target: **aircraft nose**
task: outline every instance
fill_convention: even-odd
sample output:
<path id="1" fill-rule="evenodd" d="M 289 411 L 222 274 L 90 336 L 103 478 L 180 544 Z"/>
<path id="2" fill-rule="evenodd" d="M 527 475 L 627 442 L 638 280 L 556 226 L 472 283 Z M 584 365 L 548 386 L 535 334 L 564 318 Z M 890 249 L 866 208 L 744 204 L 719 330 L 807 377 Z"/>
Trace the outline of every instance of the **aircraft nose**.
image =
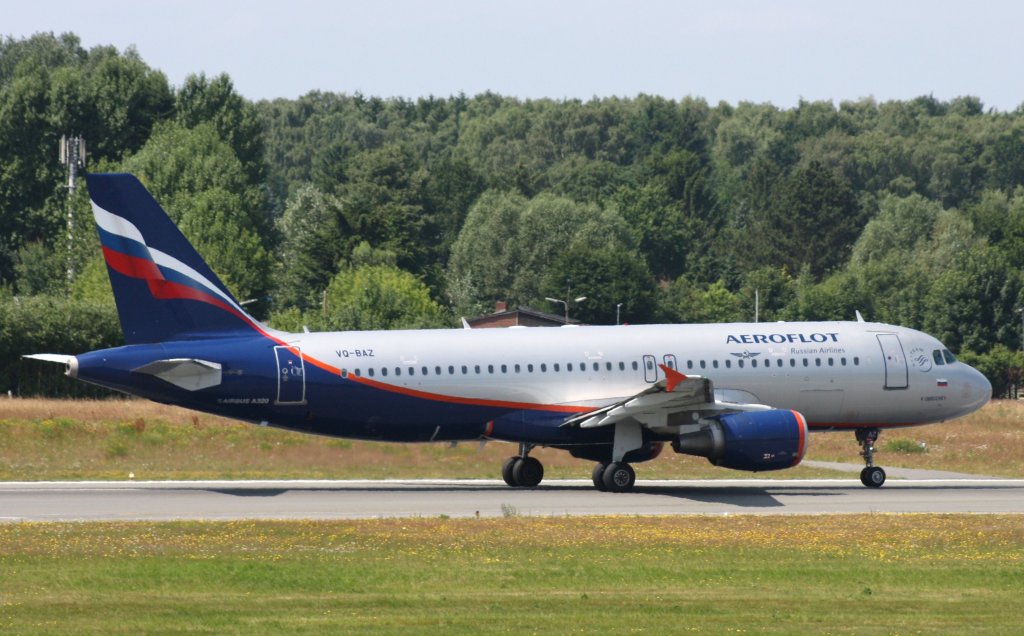
<path id="1" fill-rule="evenodd" d="M 992 386 L 988 379 L 979 370 L 969 366 L 967 368 L 968 372 L 967 383 L 970 388 L 969 393 L 969 403 L 965 405 L 971 412 L 983 406 L 992 398 Z"/>

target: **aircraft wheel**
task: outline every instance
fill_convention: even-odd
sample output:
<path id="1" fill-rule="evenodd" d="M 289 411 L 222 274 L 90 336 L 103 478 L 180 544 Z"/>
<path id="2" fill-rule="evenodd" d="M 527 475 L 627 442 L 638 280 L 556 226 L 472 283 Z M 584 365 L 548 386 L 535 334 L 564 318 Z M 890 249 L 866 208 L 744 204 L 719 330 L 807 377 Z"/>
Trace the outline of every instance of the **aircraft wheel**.
<path id="1" fill-rule="evenodd" d="M 596 489 L 600 491 L 607 491 L 603 478 L 603 475 L 608 465 L 599 462 L 594 467 L 592 474 L 593 483 Z"/>
<path id="2" fill-rule="evenodd" d="M 861 471 L 861 481 L 865 486 L 873 488 L 878 488 L 882 486 L 886 479 L 885 471 L 880 467 L 874 466 L 866 467 Z"/>
<path id="3" fill-rule="evenodd" d="M 526 457 L 514 464 L 512 472 L 513 478 L 517 485 L 521 487 L 530 488 L 536 487 L 542 481 L 544 473 L 543 466 L 540 461 L 533 457 Z"/>
<path id="4" fill-rule="evenodd" d="M 607 466 L 603 474 L 603 480 L 606 490 L 612 492 L 628 492 L 633 488 L 635 481 L 635 472 L 630 465 L 624 462 L 613 462 Z"/>
<path id="5" fill-rule="evenodd" d="M 521 457 L 515 456 L 507 459 L 504 463 L 501 470 L 502 477 L 506 484 L 513 488 L 518 486 L 514 476 L 514 469 L 517 462 L 521 461 Z"/>

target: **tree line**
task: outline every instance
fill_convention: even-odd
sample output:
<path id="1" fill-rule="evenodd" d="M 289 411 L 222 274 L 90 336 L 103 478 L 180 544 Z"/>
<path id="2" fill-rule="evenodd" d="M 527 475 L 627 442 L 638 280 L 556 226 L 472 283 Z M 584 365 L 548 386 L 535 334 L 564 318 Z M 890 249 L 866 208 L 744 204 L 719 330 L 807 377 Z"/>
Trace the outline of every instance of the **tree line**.
<path id="1" fill-rule="evenodd" d="M 239 95 L 228 76 L 191 75 L 177 88 L 131 49 L 83 48 L 73 33 L 0 40 L 0 383 L 17 389 L 18 355 L 52 346 L 71 353 L 118 342 L 118 334 L 59 322 L 70 316 L 115 315 L 84 188 L 70 199 L 56 149 L 61 135 L 81 134 L 88 142 L 90 171 L 131 171 L 143 181 L 235 295 L 260 318 L 284 329 L 378 329 L 455 326 L 459 317 L 490 311 L 496 300 L 557 312 L 545 298 L 588 297 L 572 307 L 573 317 L 594 324 L 635 323 L 753 320 L 756 308 L 761 321 L 851 319 L 858 310 L 869 319 L 924 329 L 987 369 L 994 382 L 1013 387 L 1019 378 L 1024 239 L 1024 108 L 999 113 L 970 95 L 942 102 L 928 95 L 905 101 L 800 102 L 794 109 L 751 103 L 711 105 L 698 97 L 671 99 L 648 95 L 584 100 L 522 100 L 490 93 L 407 99 L 311 92 L 297 99 L 250 102 Z M 34 302 L 51 308 L 26 323 L 25 312 Z"/>

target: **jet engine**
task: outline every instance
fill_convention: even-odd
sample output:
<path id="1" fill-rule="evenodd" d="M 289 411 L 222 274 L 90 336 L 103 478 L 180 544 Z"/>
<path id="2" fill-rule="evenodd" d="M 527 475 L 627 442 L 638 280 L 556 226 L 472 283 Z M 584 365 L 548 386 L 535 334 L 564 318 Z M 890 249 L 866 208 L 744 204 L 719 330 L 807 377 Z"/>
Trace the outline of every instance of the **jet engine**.
<path id="1" fill-rule="evenodd" d="M 738 470 L 757 471 L 776 470 L 795 466 L 801 462 L 805 452 L 808 429 L 804 418 L 799 412 L 788 410 L 768 410 L 732 413 L 703 420 L 696 430 L 685 430 L 671 444 L 677 453 L 706 457 L 714 465 Z"/>

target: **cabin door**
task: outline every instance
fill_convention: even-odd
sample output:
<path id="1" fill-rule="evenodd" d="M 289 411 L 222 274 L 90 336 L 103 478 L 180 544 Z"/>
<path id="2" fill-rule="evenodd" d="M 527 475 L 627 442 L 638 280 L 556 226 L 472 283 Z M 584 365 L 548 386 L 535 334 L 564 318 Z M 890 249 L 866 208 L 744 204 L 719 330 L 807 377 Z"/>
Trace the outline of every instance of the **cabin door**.
<path id="1" fill-rule="evenodd" d="M 904 351 L 898 336 L 894 334 L 876 334 L 881 349 L 885 370 L 885 389 L 906 389 L 908 385 L 908 367 Z"/>
<path id="2" fill-rule="evenodd" d="M 299 347 L 275 346 L 274 351 L 277 364 L 277 395 L 276 404 L 305 404 L 305 385 L 304 364 Z"/>

